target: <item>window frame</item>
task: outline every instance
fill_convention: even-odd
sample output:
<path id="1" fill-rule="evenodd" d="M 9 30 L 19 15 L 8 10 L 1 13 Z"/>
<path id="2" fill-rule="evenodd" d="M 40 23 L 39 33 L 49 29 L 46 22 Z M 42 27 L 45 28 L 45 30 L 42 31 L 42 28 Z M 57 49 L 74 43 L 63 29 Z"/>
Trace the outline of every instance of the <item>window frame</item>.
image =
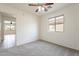
<path id="1" fill-rule="evenodd" d="M 64 32 L 64 26 L 65 22 L 64 24 L 65 18 L 63 13 L 62 15 L 60 15 L 48 18 L 48 31 L 51 32 Z M 63 16 L 63 31 L 56 31 L 56 18 L 61 16 L 62 16 Z M 53 19 L 51 18 L 55 18 L 55 31 L 50 31 L 49 27 L 50 23 L 49 25 L 49 19 Z"/>
<path id="2" fill-rule="evenodd" d="M 55 32 L 55 28 L 54 27 L 54 31 L 50 31 L 49 27 L 50 23 L 49 24 L 49 18 L 48 20 L 48 31 L 51 32 Z M 51 19 L 56 17 L 54 17 L 50 18 Z M 55 23 L 53 26 L 55 27 Z"/>

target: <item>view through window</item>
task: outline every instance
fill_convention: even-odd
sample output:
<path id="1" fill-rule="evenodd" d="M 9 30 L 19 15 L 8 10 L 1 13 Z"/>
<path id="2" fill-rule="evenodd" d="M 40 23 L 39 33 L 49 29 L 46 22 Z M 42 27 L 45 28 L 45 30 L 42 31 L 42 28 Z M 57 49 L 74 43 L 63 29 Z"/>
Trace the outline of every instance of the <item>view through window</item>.
<path id="1" fill-rule="evenodd" d="M 56 32 L 55 31 L 63 32 L 64 19 L 64 15 L 59 16 L 53 17 L 48 19 L 49 28 L 49 32 L 50 31 Z"/>

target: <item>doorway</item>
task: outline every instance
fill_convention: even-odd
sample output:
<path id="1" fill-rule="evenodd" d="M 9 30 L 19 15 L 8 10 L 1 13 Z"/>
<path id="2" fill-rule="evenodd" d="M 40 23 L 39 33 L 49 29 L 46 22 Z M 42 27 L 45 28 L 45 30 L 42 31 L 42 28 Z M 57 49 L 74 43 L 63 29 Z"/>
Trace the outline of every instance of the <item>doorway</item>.
<path id="1" fill-rule="evenodd" d="M 1 39 L 0 48 L 5 48 L 3 49 L 8 48 L 14 47 L 16 43 L 15 44 L 16 39 L 15 41 L 16 37 L 15 39 L 16 35 L 16 19 L 14 17 L 7 15 L 9 16 L 2 14 L 1 17 L 2 15 L 1 19 L 2 17 L 1 22 Z"/>

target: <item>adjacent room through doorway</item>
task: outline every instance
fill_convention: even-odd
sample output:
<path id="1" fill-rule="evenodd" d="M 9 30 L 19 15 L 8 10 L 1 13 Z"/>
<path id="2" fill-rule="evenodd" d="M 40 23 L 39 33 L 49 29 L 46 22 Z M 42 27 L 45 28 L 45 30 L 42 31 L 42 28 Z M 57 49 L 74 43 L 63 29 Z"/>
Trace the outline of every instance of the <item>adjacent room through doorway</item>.
<path id="1" fill-rule="evenodd" d="M 15 27 L 16 29 L 16 19 L 10 15 L 3 13 L 1 13 L 0 17 L 1 15 L 1 20 L 0 18 L 1 22 L 1 26 L 0 24 L 1 28 L 1 37 L 0 35 L 1 39 L 0 48 L 4 49 L 7 48 L 14 47 L 15 45 L 15 41 L 16 31 Z"/>

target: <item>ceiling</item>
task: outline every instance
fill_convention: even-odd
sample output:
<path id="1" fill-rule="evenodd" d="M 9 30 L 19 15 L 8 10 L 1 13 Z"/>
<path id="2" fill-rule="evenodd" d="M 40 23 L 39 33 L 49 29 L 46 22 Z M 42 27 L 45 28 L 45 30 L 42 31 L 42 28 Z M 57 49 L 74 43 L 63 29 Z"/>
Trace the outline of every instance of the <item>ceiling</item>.
<path id="1" fill-rule="evenodd" d="M 35 11 L 37 7 L 38 6 L 28 6 L 28 3 L 8 3 L 4 4 L 6 5 L 16 8 L 26 11 L 31 12 L 29 13 L 33 13 L 37 15 L 42 15 L 48 13 L 53 12 L 67 6 L 71 5 L 71 3 L 54 3 L 53 8 L 50 9 L 46 12 L 35 12 Z"/>

